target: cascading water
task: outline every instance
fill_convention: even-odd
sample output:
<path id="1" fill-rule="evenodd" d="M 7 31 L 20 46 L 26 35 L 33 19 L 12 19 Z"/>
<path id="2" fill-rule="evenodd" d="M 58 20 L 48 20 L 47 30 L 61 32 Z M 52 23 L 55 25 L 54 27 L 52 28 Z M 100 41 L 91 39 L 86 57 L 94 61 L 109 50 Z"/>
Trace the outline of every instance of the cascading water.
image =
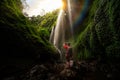
<path id="1" fill-rule="evenodd" d="M 64 38 L 63 37 L 64 37 L 64 32 L 63 31 L 61 31 L 63 29 L 63 20 L 64 20 L 64 17 L 63 17 L 64 15 L 63 15 L 63 10 L 60 10 L 59 14 L 57 19 L 57 24 L 56 24 L 56 27 L 55 26 L 52 28 L 51 35 L 50 35 L 50 41 L 52 44 L 54 44 L 55 48 L 58 50 L 59 53 L 60 53 L 60 59 L 62 60 L 62 53 L 60 49 L 60 44 L 59 44 L 60 41 L 63 41 Z M 62 36 L 61 35 L 62 35 Z M 61 37 L 60 36 L 61 36 Z M 62 37 L 62 38 L 61 37 Z"/>
<path id="2" fill-rule="evenodd" d="M 72 11 L 71 4 L 70 0 L 67 0 L 68 6 L 68 13 L 70 24 L 70 25 L 72 36 L 73 38 L 73 34 L 72 23 L 73 23 L 72 18 Z"/>
<path id="3" fill-rule="evenodd" d="M 71 5 L 70 0 L 65 1 L 68 3 L 66 3 L 67 5 L 67 9 L 65 10 L 60 10 L 57 20 L 57 22 L 56 27 L 53 27 L 50 38 L 50 42 L 53 43 L 56 48 L 59 52 L 61 57 L 61 60 L 65 59 L 64 58 L 63 50 L 63 46 L 62 46 L 64 42 L 69 42 L 73 35 L 72 26 L 72 20 Z"/>
<path id="4" fill-rule="evenodd" d="M 64 31 L 63 33 L 61 30 L 63 27 L 64 22 L 63 24 L 64 16 L 63 18 L 64 14 L 63 16 L 63 10 L 61 10 L 58 17 L 57 22 L 55 29 L 54 33 L 55 31 L 54 36 L 53 44 L 57 47 L 59 47 L 59 45 L 60 35 L 63 34 L 63 36 L 60 36 L 63 37 L 64 35 Z M 60 38 L 62 39 L 64 38 Z"/>
<path id="5" fill-rule="evenodd" d="M 83 21 L 85 18 L 87 11 L 89 8 L 89 4 L 90 0 L 62 0 L 64 4 L 63 8 L 61 9 L 63 10 L 60 10 L 58 17 L 56 26 L 53 27 L 50 38 L 50 42 L 53 43 L 56 48 L 59 52 L 61 57 L 61 60 L 64 60 L 64 52 L 65 52 L 63 48 L 63 43 L 66 42 L 70 42 L 74 39 L 74 35 L 77 33 L 78 35 L 78 31 L 81 29 L 80 25 Z M 73 55 L 76 54 L 75 50 L 73 50 L 74 54 L 72 55 L 75 56 L 77 55 Z M 74 24 L 73 22 L 74 20 Z"/>

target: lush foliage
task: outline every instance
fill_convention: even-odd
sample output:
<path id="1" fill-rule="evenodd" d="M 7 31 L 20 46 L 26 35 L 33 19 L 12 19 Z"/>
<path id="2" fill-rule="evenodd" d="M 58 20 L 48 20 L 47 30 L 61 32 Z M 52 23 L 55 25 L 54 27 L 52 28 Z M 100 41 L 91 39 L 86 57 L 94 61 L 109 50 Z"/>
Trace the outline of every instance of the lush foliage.
<path id="1" fill-rule="evenodd" d="M 8 58 L 12 58 L 17 56 L 23 58 L 23 57 L 30 58 L 32 57 L 32 59 L 36 58 L 40 57 L 39 58 L 44 60 L 44 59 L 48 60 L 46 59 L 50 60 L 49 58 L 56 59 L 51 57 L 56 56 L 53 54 L 57 52 L 54 47 L 50 44 L 48 40 L 50 32 L 49 33 L 49 29 L 55 24 L 57 12 L 58 11 L 52 12 L 54 13 L 49 13 L 43 16 L 39 16 L 35 18 L 33 18 L 32 16 L 31 20 L 27 17 L 24 16 L 22 12 L 23 7 L 21 2 L 19 1 L 21 0 L 2 0 L 0 4 L 0 13 L 1 11 L 0 18 L 0 42 L 1 46 L 0 53 L 1 56 L 0 57 L 2 59 L 7 59 L 4 57 L 8 56 Z M 35 19 L 35 22 L 34 20 Z M 50 21 L 51 20 L 53 21 Z M 45 57 L 46 55 L 46 58 Z"/>
<path id="2" fill-rule="evenodd" d="M 89 11 L 85 21 L 84 22 L 80 27 L 84 27 L 84 28 L 80 33 L 79 38 L 76 38 L 77 42 L 75 42 L 75 49 L 77 50 L 78 54 L 77 54 L 79 59 L 97 58 L 103 59 L 112 58 L 119 58 L 120 56 L 120 38 L 119 31 L 120 33 L 119 25 L 120 27 L 119 20 L 120 17 L 119 12 L 120 10 L 119 5 L 120 1 L 118 0 L 117 1 L 111 0 L 110 1 L 106 0 L 100 0 L 102 1 L 97 0 L 93 0 L 93 1 L 90 8 L 89 7 Z M 85 25 L 87 26 L 84 26 Z"/>
<path id="3" fill-rule="evenodd" d="M 30 20 L 32 24 L 33 25 L 38 28 L 37 29 L 37 30 L 40 34 L 41 35 L 45 35 L 43 36 L 41 37 L 45 37 L 46 36 L 47 41 L 48 40 L 51 32 L 52 26 L 53 28 L 56 24 L 56 20 L 58 15 L 59 9 L 56 10 L 52 12 L 46 13 L 45 15 L 41 16 L 39 15 L 35 17 L 36 16 L 32 16 L 30 19 Z M 41 34 L 42 33 L 44 34 Z"/>

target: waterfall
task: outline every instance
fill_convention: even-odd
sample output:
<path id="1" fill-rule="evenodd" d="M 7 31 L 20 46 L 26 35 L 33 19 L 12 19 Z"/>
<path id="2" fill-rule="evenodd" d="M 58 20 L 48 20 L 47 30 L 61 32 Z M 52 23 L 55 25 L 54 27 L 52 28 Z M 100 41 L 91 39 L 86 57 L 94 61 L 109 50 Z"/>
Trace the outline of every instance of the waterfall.
<path id="1" fill-rule="evenodd" d="M 59 48 L 59 43 L 60 37 L 62 37 L 61 34 L 63 34 L 64 37 L 64 34 L 62 32 L 63 25 L 64 24 L 63 21 L 64 16 L 63 18 L 64 14 L 63 16 L 63 10 L 60 10 L 60 12 L 58 16 L 57 23 L 55 29 L 54 33 L 55 31 L 54 36 L 53 44 L 57 47 Z M 63 38 L 61 38 L 61 39 L 62 39 Z"/>
<path id="2" fill-rule="evenodd" d="M 67 0 L 68 6 L 68 14 L 70 23 L 68 24 L 70 24 L 71 32 L 73 34 L 72 23 L 73 23 L 72 18 L 72 11 L 71 4 L 70 0 Z M 73 35 L 72 35 L 72 36 L 73 36 Z"/>
<path id="3" fill-rule="evenodd" d="M 50 42 L 53 43 L 56 48 L 59 52 L 62 60 L 64 56 L 63 51 L 63 43 L 65 42 L 69 42 L 73 35 L 72 34 L 72 20 L 71 5 L 70 0 L 67 0 L 67 4 L 66 2 L 67 6 L 67 8 L 68 9 L 64 10 L 61 9 L 58 16 L 56 25 L 57 26 L 53 27 L 50 38 Z"/>
<path id="4" fill-rule="evenodd" d="M 50 42 L 53 44 L 60 54 L 60 58 L 62 61 L 63 58 L 62 57 L 63 55 L 61 51 L 61 44 L 59 44 L 64 42 L 64 29 L 63 31 L 64 27 L 64 25 L 65 17 L 64 19 L 65 14 L 63 10 L 60 10 L 57 20 L 56 26 L 53 27 L 51 33 L 50 38 Z"/>
<path id="5" fill-rule="evenodd" d="M 52 44 L 54 39 L 54 34 L 55 28 L 54 26 L 51 31 L 50 38 L 50 40 L 49 40 Z"/>

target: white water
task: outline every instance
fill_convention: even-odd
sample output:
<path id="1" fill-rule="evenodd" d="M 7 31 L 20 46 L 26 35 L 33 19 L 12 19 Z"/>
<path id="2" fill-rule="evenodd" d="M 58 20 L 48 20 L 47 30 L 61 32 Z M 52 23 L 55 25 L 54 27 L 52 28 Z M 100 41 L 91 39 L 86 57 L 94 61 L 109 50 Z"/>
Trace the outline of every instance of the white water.
<path id="1" fill-rule="evenodd" d="M 68 6 L 68 12 L 69 16 L 68 14 L 70 23 L 71 32 L 72 30 L 72 22 L 73 24 L 72 17 L 72 11 L 71 4 L 70 0 L 67 0 Z"/>
<path id="2" fill-rule="evenodd" d="M 64 25 L 65 17 L 64 19 L 65 14 L 64 16 L 64 11 L 62 10 L 60 10 L 57 20 L 57 23 L 55 27 L 53 27 L 51 33 L 50 37 L 50 41 L 53 45 L 54 43 L 55 48 L 57 49 L 60 54 L 60 58 L 62 61 L 63 58 L 62 57 L 63 55 L 61 51 L 61 44 L 59 44 L 64 42 L 64 36 L 65 38 L 64 33 Z"/>
<path id="3" fill-rule="evenodd" d="M 54 33 L 55 31 L 53 43 L 57 48 L 59 44 L 59 42 L 58 44 L 61 32 L 60 34 L 60 32 L 63 25 L 63 21 L 62 23 L 63 17 L 63 10 L 60 10 L 60 12 L 58 16 L 57 23 L 55 29 Z M 64 35 L 63 34 L 63 36 L 64 36 Z"/>
<path id="4" fill-rule="evenodd" d="M 72 37 L 73 37 L 72 22 L 72 12 L 71 14 L 72 10 L 70 0 L 67 0 L 67 7 L 68 7 L 67 11 L 60 10 L 57 20 L 56 27 L 53 27 L 50 38 L 50 42 L 53 43 L 56 48 L 59 52 L 61 57 L 62 60 L 63 58 L 62 57 L 64 56 L 62 50 L 63 50 L 63 46 L 62 46 L 64 42 L 69 42 Z"/>

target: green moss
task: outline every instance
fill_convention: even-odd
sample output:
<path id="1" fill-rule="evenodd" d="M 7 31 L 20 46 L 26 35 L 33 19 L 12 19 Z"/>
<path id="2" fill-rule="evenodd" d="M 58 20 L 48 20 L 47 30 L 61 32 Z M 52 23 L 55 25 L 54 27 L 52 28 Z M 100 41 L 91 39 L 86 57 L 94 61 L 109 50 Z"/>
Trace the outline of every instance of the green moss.
<path id="1" fill-rule="evenodd" d="M 88 12 L 88 16 L 85 18 L 88 19 L 84 21 L 81 27 L 85 27 L 86 28 L 79 33 L 79 37 L 76 37 L 75 46 L 75 48 L 77 48 L 78 55 L 80 59 L 85 59 L 87 55 L 87 58 L 94 57 L 99 58 L 97 57 L 102 58 L 100 59 L 107 57 L 105 58 L 111 57 L 111 58 L 115 57 L 119 57 L 119 52 L 120 54 L 119 48 L 120 50 L 119 39 L 120 41 L 119 34 L 119 28 L 118 28 L 120 24 L 118 22 L 120 21 L 119 19 L 120 15 L 118 14 L 120 9 L 118 5 L 119 5 L 119 1 L 109 0 L 111 1 L 104 0 L 100 1 L 98 0 L 94 0 L 90 7 Z M 87 26 L 86 27 L 83 25 L 87 24 Z"/>
<path id="2" fill-rule="evenodd" d="M 0 36 L 1 38 L 0 43 L 2 48 L 1 49 L 1 56 L 0 58 L 3 59 L 6 57 L 4 56 L 9 56 L 9 58 L 18 57 L 23 58 L 21 57 L 31 58 L 33 59 L 38 58 L 42 59 L 43 58 L 39 57 L 41 55 L 45 57 L 44 55 L 46 55 L 48 59 L 45 59 L 49 61 L 51 58 L 56 59 L 55 55 L 58 55 L 56 50 L 55 49 L 52 44 L 49 43 L 49 39 L 48 39 L 50 34 L 49 29 L 55 22 L 55 21 L 57 17 L 55 16 L 50 17 L 53 13 L 50 13 L 49 14 L 50 19 L 47 20 L 52 20 L 53 20 L 51 24 L 46 22 L 42 25 L 48 24 L 46 26 L 38 25 L 36 24 L 40 22 L 34 23 L 33 22 L 35 21 L 29 19 L 23 15 L 22 11 L 23 7 L 21 1 L 19 0 L 3 0 L 0 4 L 0 10 L 1 14 L 0 15 Z M 47 18 L 48 14 L 45 16 L 43 21 L 48 19 Z M 40 17 L 40 21 L 43 18 Z M 58 13 L 56 12 L 54 13 L 54 14 Z M 4 46 L 6 47 L 3 47 Z"/>

